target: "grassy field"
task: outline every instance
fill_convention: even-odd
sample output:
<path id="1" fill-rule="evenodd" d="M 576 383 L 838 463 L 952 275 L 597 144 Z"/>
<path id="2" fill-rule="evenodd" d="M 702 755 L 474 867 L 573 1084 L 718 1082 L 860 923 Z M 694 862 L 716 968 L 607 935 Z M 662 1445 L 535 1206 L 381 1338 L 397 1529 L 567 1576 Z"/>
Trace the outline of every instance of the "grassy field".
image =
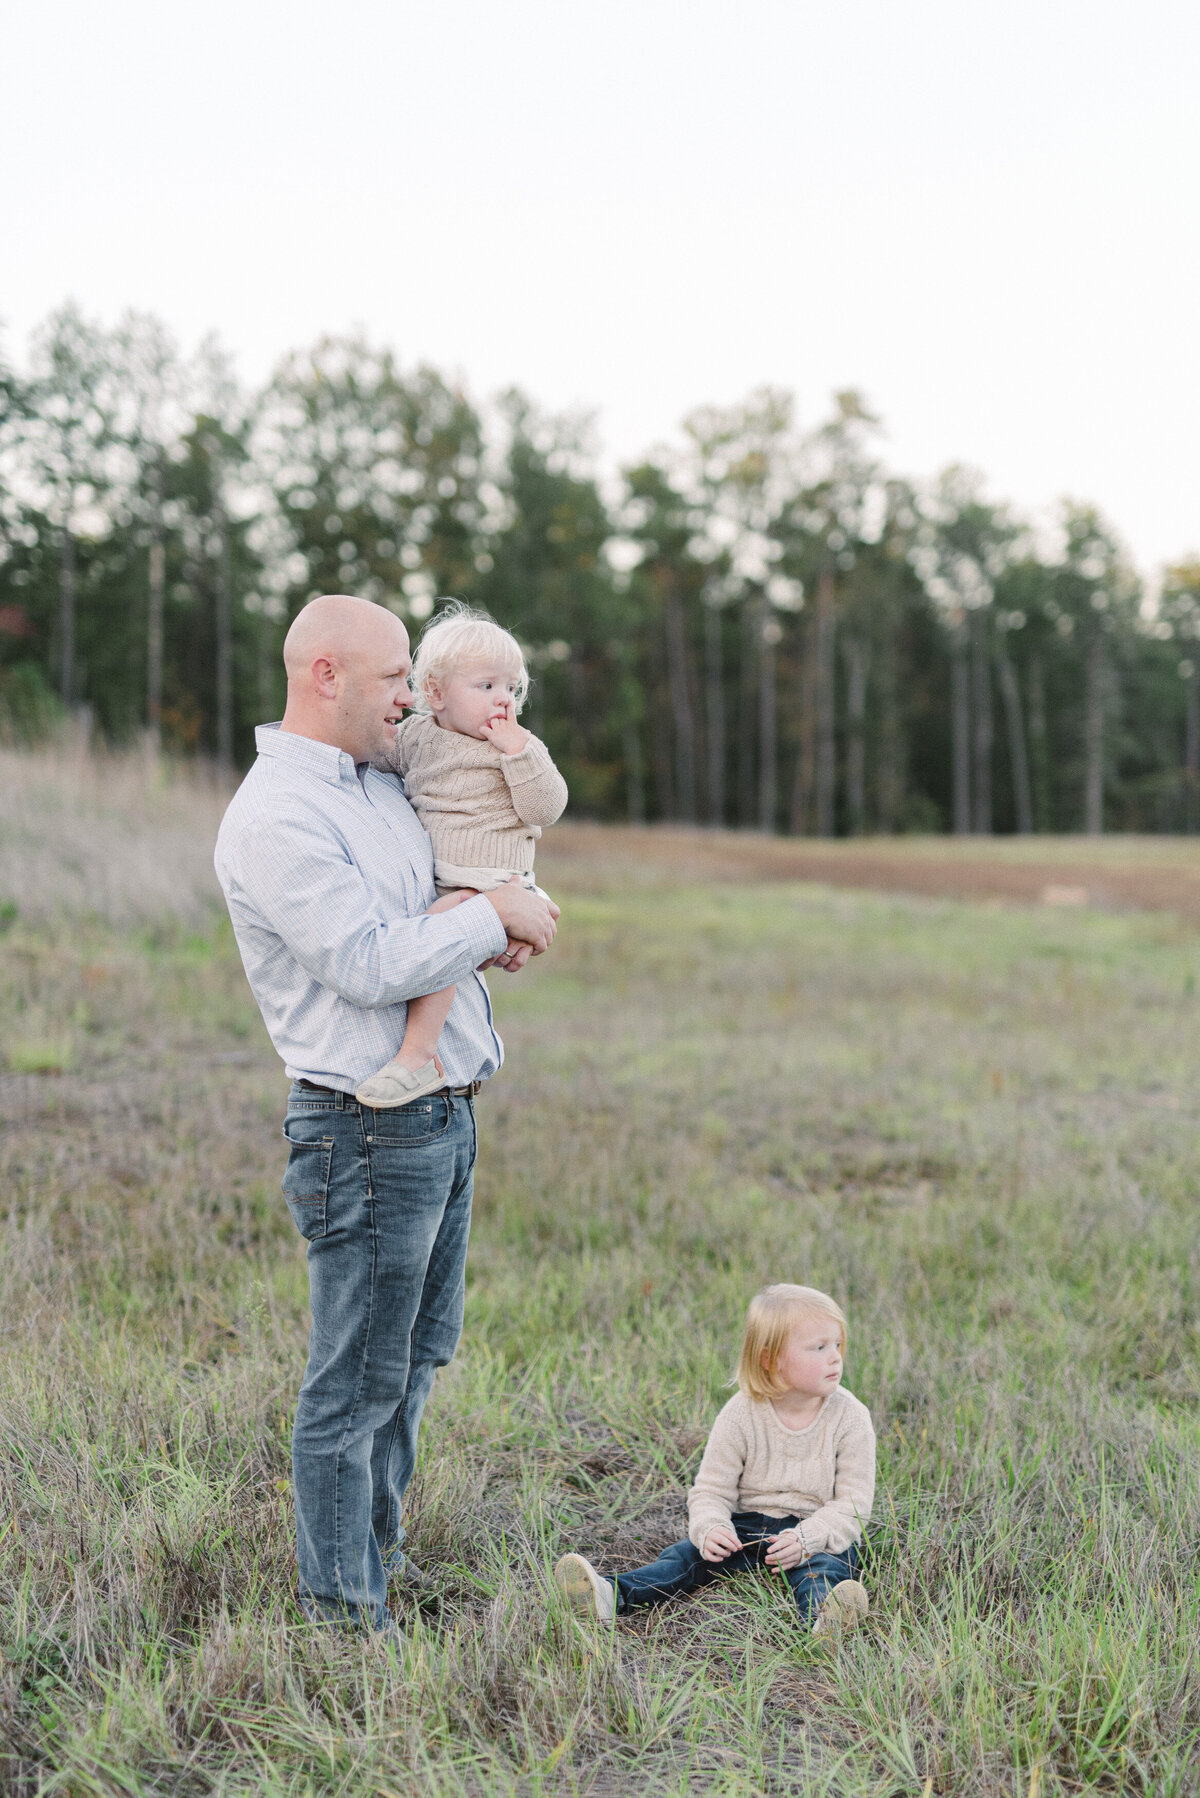
<path id="1" fill-rule="evenodd" d="M 465 1341 L 430 1404 L 412 1501 L 410 1547 L 444 1582 L 441 1615 L 404 1611 L 404 1657 L 306 1628 L 293 1604 L 288 1432 L 307 1328 L 304 1256 L 280 1195 L 282 1081 L 211 893 L 205 858 L 221 797 L 126 765 L 101 770 L 5 757 L 0 773 L 0 1175 L 0 1790 L 14 1794 L 729 1794 L 1183 1794 L 1200 1792 L 1200 1261 L 1197 1232 L 1200 935 L 1172 914 L 972 904 L 772 880 L 695 882 L 685 859 L 617 841 L 607 857 L 568 837 L 540 865 L 566 911 L 556 950 L 516 980 L 494 982 L 510 1065 L 480 1101 L 482 1143 Z M 852 1325 L 847 1383 L 876 1414 L 882 1483 L 868 1566 L 873 1618 L 840 1646 L 798 1636 L 789 1605 L 765 1584 L 741 1580 L 607 1631 L 582 1626 L 555 1602 L 548 1569 L 568 1546 L 614 1569 L 675 1538 L 705 1427 L 724 1398 L 746 1297 L 772 1277 L 821 1284 L 844 1301 Z"/>

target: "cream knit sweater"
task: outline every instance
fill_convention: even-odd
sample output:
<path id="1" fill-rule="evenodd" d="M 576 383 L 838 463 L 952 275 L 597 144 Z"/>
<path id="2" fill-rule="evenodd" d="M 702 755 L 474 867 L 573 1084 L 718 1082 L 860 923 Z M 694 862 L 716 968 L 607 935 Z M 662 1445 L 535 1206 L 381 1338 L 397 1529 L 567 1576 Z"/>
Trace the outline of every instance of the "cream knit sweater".
<path id="1" fill-rule="evenodd" d="M 859 1539 L 871 1513 L 875 1481 L 875 1437 L 869 1410 L 847 1390 L 839 1387 L 823 1403 L 815 1421 L 801 1432 L 785 1428 L 769 1401 L 756 1401 L 739 1392 L 723 1408 L 714 1422 L 695 1482 L 688 1496 L 689 1538 L 698 1549 L 713 1526 L 727 1524 L 734 1511 L 757 1511 L 773 1516 L 795 1515 L 802 1520 L 799 1529 L 808 1553 L 841 1553 Z"/>
<path id="2" fill-rule="evenodd" d="M 390 764 L 403 776 L 406 795 L 432 841 L 436 861 L 462 867 L 493 868 L 525 873 L 533 869 L 535 848 L 542 826 L 554 823 L 567 805 L 567 788 L 543 743 L 533 736 L 519 753 L 505 756 L 495 745 L 439 725 L 431 715 L 410 715 L 397 730 Z"/>

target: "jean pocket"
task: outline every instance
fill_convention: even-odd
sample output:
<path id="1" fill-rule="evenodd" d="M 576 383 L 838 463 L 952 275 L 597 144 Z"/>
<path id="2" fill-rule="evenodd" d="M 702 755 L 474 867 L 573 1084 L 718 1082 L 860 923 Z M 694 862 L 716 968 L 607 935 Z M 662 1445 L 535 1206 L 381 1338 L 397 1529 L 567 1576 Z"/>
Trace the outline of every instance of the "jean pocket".
<path id="1" fill-rule="evenodd" d="M 282 1184 L 282 1189 L 294 1222 L 301 1236 L 310 1241 L 323 1237 L 326 1233 L 327 1208 L 334 1140 L 331 1135 L 312 1141 L 297 1141 L 289 1137 L 289 1157 Z"/>
<path id="2" fill-rule="evenodd" d="M 428 1100 L 412 1102 L 405 1106 L 376 1113 L 375 1131 L 368 1139 L 375 1152 L 390 1149 L 410 1149 L 435 1142 L 447 1134 L 455 1114 L 453 1104 L 445 1099 L 434 1097 Z"/>

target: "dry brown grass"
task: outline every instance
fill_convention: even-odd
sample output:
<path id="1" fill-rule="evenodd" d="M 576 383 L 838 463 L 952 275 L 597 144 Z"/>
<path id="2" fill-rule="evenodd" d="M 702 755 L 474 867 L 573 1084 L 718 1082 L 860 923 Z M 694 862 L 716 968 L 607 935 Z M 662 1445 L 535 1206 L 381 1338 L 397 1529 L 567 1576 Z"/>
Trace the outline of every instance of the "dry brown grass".
<path id="1" fill-rule="evenodd" d="M 443 1612 L 421 1618 L 401 1596 L 402 1659 L 307 1629 L 294 1608 L 287 1433 L 307 1327 L 303 1253 L 280 1197 L 282 1076 L 249 998 L 227 926 L 209 925 L 208 840 L 220 803 L 173 786 L 155 839 L 133 773 L 54 838 L 53 854 L 103 858 L 121 843 L 171 868 L 169 911 L 141 922 L 135 886 L 112 888 L 113 925 L 50 901 L 0 937 L 0 1051 L 62 1029 L 73 1071 L 0 1073 L 0 1784 L 14 1798 L 367 1798 L 695 1798 L 918 1798 L 922 1791 L 965 1798 L 1184 1798 L 1199 1791 L 1200 1319 L 1197 937 L 1176 918 L 833 892 L 803 883 L 680 880 L 669 833 L 550 832 L 544 874 L 567 908 L 555 953 L 495 991 L 511 1062 L 480 1104 L 482 1148 L 464 1344 L 431 1403 L 412 1500 L 413 1552 L 442 1580 Z M 851 1314 L 850 1385 L 872 1404 L 880 1435 L 881 1498 L 869 1570 L 874 1620 L 833 1653 L 797 1636 L 788 1607 L 750 1580 L 598 1635 L 557 1608 L 547 1571 L 568 1546 L 613 1569 L 674 1537 L 704 1429 L 722 1399 L 745 1296 L 781 1274 L 835 1290 Z M 68 767 L 59 799 L 39 762 L 44 801 L 66 815 L 88 780 Z"/>
<path id="2" fill-rule="evenodd" d="M 222 901 L 212 866 L 213 843 L 229 790 L 213 776 L 166 760 L 66 745 L 33 753 L 0 747 L 0 902 L 14 903 L 23 918 L 41 924 L 92 917 L 119 929 L 173 921 L 211 925 Z"/>
<path id="3" fill-rule="evenodd" d="M 666 826 L 638 829 L 565 823 L 546 834 L 538 862 L 549 877 L 559 861 L 595 870 L 594 878 L 606 880 L 609 866 L 624 880 L 771 882 L 817 882 L 831 886 L 966 900 L 1003 900 L 1011 903 L 1168 911 L 1200 924 L 1200 839 L 1178 838 L 882 838 L 824 841 Z"/>

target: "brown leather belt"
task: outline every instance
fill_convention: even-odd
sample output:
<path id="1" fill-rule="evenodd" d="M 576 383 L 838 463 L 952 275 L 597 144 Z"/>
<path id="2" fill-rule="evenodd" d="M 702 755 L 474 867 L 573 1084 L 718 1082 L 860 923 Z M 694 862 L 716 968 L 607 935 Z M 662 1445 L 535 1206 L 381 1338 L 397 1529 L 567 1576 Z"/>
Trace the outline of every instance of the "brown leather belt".
<path id="1" fill-rule="evenodd" d="M 472 1097 L 478 1094 L 484 1082 L 478 1079 L 468 1084 L 455 1087 L 444 1087 L 424 1096 L 427 1097 Z M 295 1083 L 305 1090 L 334 1097 L 344 1101 L 353 1099 L 353 1095 L 301 1078 Z"/>

